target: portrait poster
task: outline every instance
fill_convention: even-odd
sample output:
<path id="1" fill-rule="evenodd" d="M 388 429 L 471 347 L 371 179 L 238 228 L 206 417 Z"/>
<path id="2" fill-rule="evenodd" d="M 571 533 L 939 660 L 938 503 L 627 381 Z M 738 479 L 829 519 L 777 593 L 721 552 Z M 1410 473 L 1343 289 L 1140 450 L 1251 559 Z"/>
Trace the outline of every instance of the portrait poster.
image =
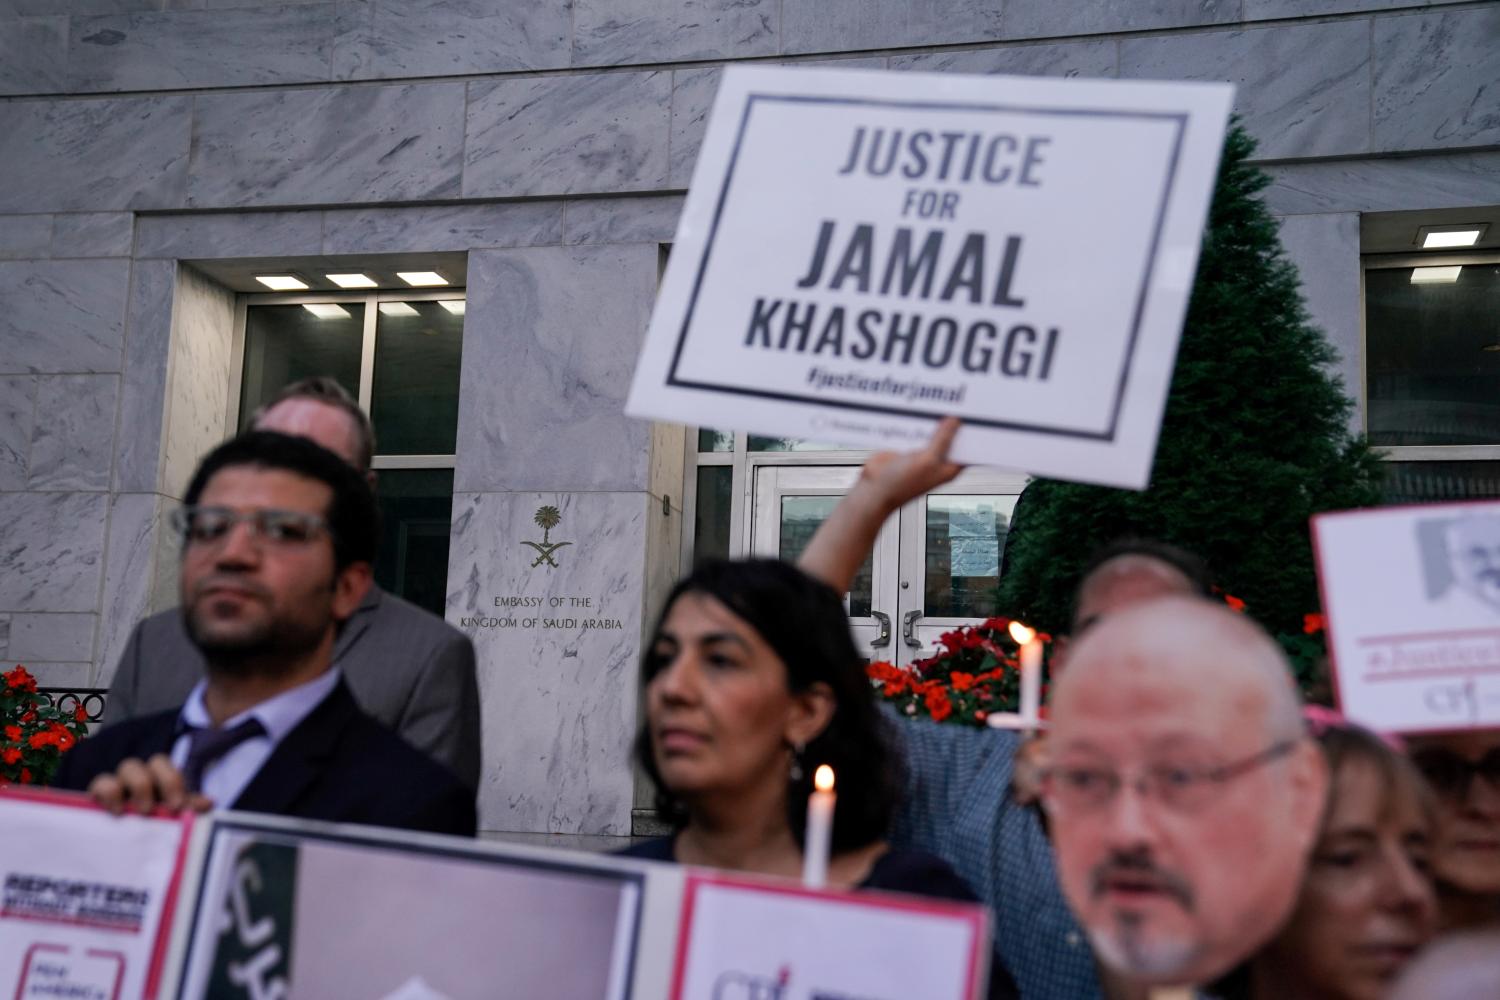
<path id="1" fill-rule="evenodd" d="M 215 814 L 184 944 L 178 997 L 244 1000 L 355 997 L 371 1000 L 488 1000 L 497 996 L 546 997 L 558 1000 L 624 1000 L 629 997 L 644 876 L 636 869 L 571 853 L 529 850 L 454 838 L 228 813 Z"/>
<path id="2" fill-rule="evenodd" d="M 1349 718 L 1375 729 L 1402 732 L 1437 732 L 1500 725 L 1500 501 L 1378 508 L 1316 515 L 1313 529 L 1332 665 L 1341 709 Z"/>
<path id="3" fill-rule="evenodd" d="M 1220 83 L 1164 83 L 732 66 L 723 75 L 627 404 L 629 415 L 862 448 L 911 447 L 926 439 L 938 418 L 954 413 L 964 421 L 953 450 L 957 460 L 1067 479 L 1137 488 L 1146 485 L 1234 90 Z"/>
<path id="4" fill-rule="evenodd" d="M 825 997 L 962 1000 L 980 997 L 988 972 L 990 945 L 987 910 L 981 905 L 886 893 L 806 890 L 792 883 L 695 872 L 686 877 L 671 1000 L 718 998 L 729 1000 L 814 1000 Z"/>
<path id="5" fill-rule="evenodd" d="M 192 817 L 163 818 L 134 815 L 113 816 L 81 795 L 0 786 L 0 973 L 0 996 L 22 1000 L 133 1000 L 157 997 L 178 889 L 183 875 Z"/>

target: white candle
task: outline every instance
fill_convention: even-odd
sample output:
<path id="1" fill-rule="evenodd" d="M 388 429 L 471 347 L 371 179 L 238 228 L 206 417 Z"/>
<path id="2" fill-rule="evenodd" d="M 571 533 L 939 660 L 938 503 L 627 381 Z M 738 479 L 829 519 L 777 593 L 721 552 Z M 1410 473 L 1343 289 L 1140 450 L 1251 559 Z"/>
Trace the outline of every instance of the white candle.
<path id="1" fill-rule="evenodd" d="M 817 768 L 814 779 L 815 789 L 808 799 L 803 860 L 803 885 L 809 888 L 822 888 L 826 884 L 836 797 L 834 790 L 834 774 L 832 768 L 825 764 Z"/>
<path id="2" fill-rule="evenodd" d="M 1012 637 L 1021 646 L 1020 663 L 1020 715 L 1026 723 L 1034 726 L 1039 719 L 1042 649 L 1042 644 L 1035 630 L 1013 621 L 1008 628 Z"/>

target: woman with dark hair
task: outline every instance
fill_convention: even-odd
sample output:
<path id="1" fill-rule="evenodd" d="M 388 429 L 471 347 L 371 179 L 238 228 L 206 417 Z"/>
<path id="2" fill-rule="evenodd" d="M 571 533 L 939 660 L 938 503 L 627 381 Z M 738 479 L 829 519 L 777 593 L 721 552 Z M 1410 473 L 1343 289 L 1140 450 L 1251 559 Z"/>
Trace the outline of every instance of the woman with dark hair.
<path id="1" fill-rule="evenodd" d="M 1387 994 L 1399 973 L 1436 932 L 1436 903 L 1429 869 L 1436 807 L 1429 787 L 1409 760 L 1371 732 L 1343 720 L 1313 717 L 1313 730 L 1327 758 L 1332 779 L 1322 826 L 1293 915 L 1281 930 L 1218 995 L 1235 1000 L 1374 1000 Z"/>
<path id="2" fill-rule="evenodd" d="M 774 560 L 706 561 L 670 593 L 643 660 L 647 720 L 637 741 L 637 757 L 656 787 L 658 814 L 674 826 L 674 834 L 626 849 L 629 856 L 792 878 L 800 876 L 807 805 L 816 768 L 827 763 L 836 773 L 837 791 L 827 883 L 832 887 L 882 889 L 974 902 L 975 895 L 944 862 L 930 855 L 890 849 L 884 838 L 904 783 L 904 770 L 888 742 L 838 594 L 790 565 Z M 991 997 L 1016 996 L 1008 975 L 997 962 L 991 973 Z"/>

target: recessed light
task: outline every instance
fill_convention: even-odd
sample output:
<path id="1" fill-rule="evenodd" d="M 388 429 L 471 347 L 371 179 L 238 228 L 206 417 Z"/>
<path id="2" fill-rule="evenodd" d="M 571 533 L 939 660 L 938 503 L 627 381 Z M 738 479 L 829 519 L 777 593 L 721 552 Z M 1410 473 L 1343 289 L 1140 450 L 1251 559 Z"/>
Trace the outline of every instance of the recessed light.
<path id="1" fill-rule="evenodd" d="M 1419 267 L 1413 268 L 1410 283 L 1449 283 L 1456 282 L 1462 269 L 1461 265 L 1445 266 Z"/>
<path id="2" fill-rule="evenodd" d="M 461 299 L 455 300 L 442 300 L 438 303 L 442 308 L 455 315 L 464 315 L 466 307 L 466 300 Z"/>
<path id="3" fill-rule="evenodd" d="M 344 273 L 336 274 L 330 273 L 324 275 L 327 279 L 342 288 L 373 288 L 378 287 L 378 283 L 363 273 Z"/>
<path id="4" fill-rule="evenodd" d="M 1469 224 L 1434 226 L 1426 226 L 1418 228 L 1418 241 L 1423 249 L 1448 249 L 1474 246 L 1484 235 L 1488 227 L 1488 223 L 1473 223 Z"/>
<path id="5" fill-rule="evenodd" d="M 397 276 L 409 285 L 416 287 L 446 286 L 449 282 L 441 275 L 433 271 L 418 271 L 416 272 L 397 272 Z"/>
<path id="6" fill-rule="evenodd" d="M 418 311 L 409 304 L 404 302 L 383 302 L 379 304 L 378 308 L 381 313 L 388 316 L 414 316 L 419 315 Z"/>
<path id="7" fill-rule="evenodd" d="M 321 319 L 351 318 L 349 312 L 341 306 L 333 303 L 310 303 L 302 305 L 304 309 Z"/>
<path id="8" fill-rule="evenodd" d="M 255 280 L 274 291 L 291 291 L 308 289 L 309 285 L 293 275 L 256 275 Z"/>

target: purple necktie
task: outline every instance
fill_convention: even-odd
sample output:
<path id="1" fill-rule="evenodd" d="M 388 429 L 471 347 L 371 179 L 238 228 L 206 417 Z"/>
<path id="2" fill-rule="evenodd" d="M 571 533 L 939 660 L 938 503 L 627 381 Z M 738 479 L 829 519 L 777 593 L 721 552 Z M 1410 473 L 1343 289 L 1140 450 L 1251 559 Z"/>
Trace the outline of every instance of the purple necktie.
<path id="1" fill-rule="evenodd" d="M 182 771 L 188 791 L 195 793 L 201 791 L 201 781 L 206 767 L 246 740 L 266 734 L 266 730 L 258 718 L 250 717 L 229 728 L 190 727 L 188 735 L 190 741 L 187 757 Z"/>

